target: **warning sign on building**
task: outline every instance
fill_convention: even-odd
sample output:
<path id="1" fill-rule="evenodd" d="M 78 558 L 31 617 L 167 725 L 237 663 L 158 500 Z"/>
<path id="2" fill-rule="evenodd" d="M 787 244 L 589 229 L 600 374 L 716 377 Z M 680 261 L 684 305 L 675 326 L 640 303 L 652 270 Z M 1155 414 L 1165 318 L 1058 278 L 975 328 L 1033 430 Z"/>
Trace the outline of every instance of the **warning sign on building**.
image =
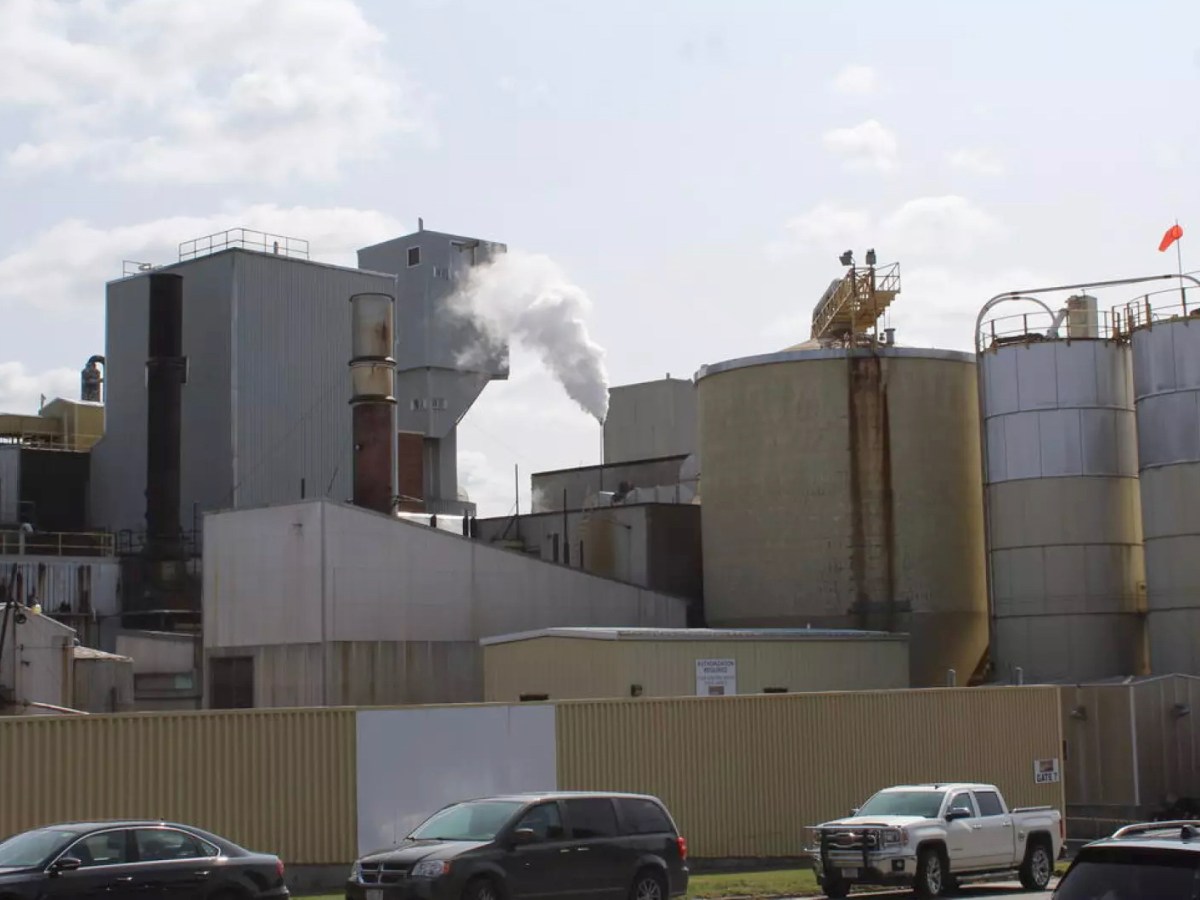
<path id="1" fill-rule="evenodd" d="M 736 695 L 736 661 L 732 659 L 701 659 L 696 661 L 696 695 L 701 696 L 723 696 Z"/>

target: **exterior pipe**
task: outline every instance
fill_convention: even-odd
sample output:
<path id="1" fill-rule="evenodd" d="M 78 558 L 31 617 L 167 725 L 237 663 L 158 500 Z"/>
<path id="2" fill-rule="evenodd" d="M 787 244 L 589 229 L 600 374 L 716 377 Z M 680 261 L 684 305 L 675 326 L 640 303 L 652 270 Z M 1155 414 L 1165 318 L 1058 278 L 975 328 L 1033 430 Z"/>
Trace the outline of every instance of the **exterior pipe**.
<path id="1" fill-rule="evenodd" d="M 394 297 L 380 293 L 360 293 L 350 297 L 352 322 L 352 356 L 349 363 L 352 383 L 353 451 L 353 504 L 388 515 L 393 511 L 397 496 L 397 434 L 395 418 L 396 400 L 394 396 Z"/>

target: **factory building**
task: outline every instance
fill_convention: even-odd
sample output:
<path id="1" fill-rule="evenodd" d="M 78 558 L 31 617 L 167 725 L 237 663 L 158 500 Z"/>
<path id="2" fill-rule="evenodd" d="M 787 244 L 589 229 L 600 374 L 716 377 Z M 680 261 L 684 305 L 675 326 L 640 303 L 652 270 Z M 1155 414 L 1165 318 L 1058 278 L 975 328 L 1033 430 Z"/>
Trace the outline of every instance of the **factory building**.
<path id="1" fill-rule="evenodd" d="M 749 630 L 622 628 L 556 628 L 482 639 L 486 702 L 635 697 L 714 696 L 806 692 L 904 689 L 909 685 L 908 638 L 904 635 L 874 632 L 809 629 L 767 629 Z"/>
<path id="2" fill-rule="evenodd" d="M 1077 295 L 1057 314 L 1047 309 L 994 316 L 982 324 L 979 357 L 993 628 L 992 655 L 995 676 L 1002 681 L 1085 681 L 1143 673 L 1146 665 L 1143 626 L 1146 584 L 1138 477 L 1138 452 L 1130 348 L 1098 314 L 1096 298 Z"/>
<path id="3" fill-rule="evenodd" d="M 682 627 L 687 617 L 685 600 L 602 578 L 370 510 L 324 500 L 209 514 L 205 517 L 203 603 L 206 708 L 473 702 L 484 699 L 479 640 L 492 635 L 560 626 L 615 626 Z"/>
<path id="4" fill-rule="evenodd" d="M 620 503 L 611 505 L 475 520 L 475 535 L 478 540 L 524 553 L 546 562 L 559 563 L 597 575 L 689 600 L 697 615 L 703 595 L 699 507 L 689 504 L 667 503 Z"/>
<path id="5" fill-rule="evenodd" d="M 669 374 L 665 379 L 610 388 L 608 410 L 603 429 L 604 464 L 628 463 L 642 460 L 693 454 L 697 450 L 696 397 L 694 383 L 688 379 L 671 378 Z"/>

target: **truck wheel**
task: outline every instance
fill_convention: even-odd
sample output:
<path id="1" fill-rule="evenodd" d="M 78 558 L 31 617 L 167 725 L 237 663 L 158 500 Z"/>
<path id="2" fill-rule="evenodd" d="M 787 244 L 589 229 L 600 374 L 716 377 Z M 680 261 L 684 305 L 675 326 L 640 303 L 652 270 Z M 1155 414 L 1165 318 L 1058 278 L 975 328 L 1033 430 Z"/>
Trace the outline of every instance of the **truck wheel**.
<path id="1" fill-rule="evenodd" d="M 840 877 L 832 876 L 825 876 L 821 883 L 821 887 L 826 896 L 830 900 L 843 900 L 848 896 L 850 888 L 850 883 Z"/>
<path id="2" fill-rule="evenodd" d="M 1044 841 L 1038 840 L 1027 845 L 1025 857 L 1019 871 L 1019 878 L 1022 885 L 1027 891 L 1042 891 L 1047 888 L 1053 873 L 1053 864 L 1050 858 L 1050 853 Z"/>
<path id="3" fill-rule="evenodd" d="M 947 868 L 942 852 L 935 848 L 926 848 L 919 853 L 914 888 L 918 897 L 925 898 L 934 898 L 941 897 L 944 892 L 948 875 Z"/>

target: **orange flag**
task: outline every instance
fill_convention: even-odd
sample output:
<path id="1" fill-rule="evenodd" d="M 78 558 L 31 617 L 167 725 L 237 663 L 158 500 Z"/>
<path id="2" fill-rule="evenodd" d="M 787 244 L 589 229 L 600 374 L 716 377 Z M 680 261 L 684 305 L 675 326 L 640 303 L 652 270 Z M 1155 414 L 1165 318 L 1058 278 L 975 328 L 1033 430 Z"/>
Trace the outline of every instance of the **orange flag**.
<path id="1" fill-rule="evenodd" d="M 1182 238 L 1183 234 L 1183 229 L 1178 223 L 1167 230 L 1162 239 L 1159 246 L 1159 251 L 1164 252 L 1176 241 Z"/>

